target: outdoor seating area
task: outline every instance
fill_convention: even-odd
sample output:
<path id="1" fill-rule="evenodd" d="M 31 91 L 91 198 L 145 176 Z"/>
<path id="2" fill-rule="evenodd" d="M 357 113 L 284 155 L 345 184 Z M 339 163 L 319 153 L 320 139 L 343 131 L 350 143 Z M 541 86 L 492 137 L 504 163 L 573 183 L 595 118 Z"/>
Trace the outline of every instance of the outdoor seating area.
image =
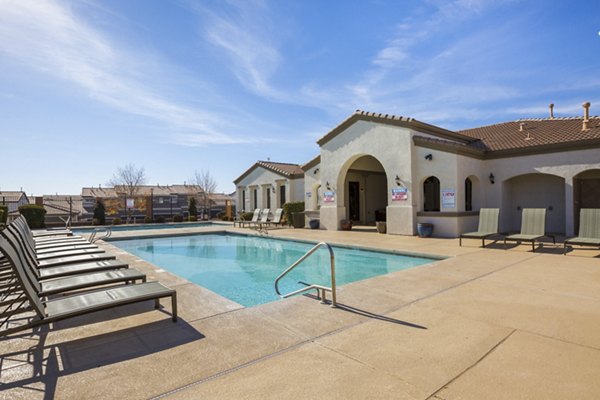
<path id="1" fill-rule="evenodd" d="M 119 260 L 113 255 L 79 237 L 74 237 L 70 231 L 47 231 L 42 234 L 30 230 L 24 218 L 19 217 L 0 232 L 0 278 L 2 282 L 0 287 L 1 307 L 0 337 L 44 324 L 122 305 L 154 300 L 156 309 L 160 308 L 159 299 L 170 298 L 171 302 L 173 321 L 177 321 L 177 301 L 176 292 L 158 282 L 147 282 L 146 275 Z"/>
<path id="2" fill-rule="evenodd" d="M 280 208 L 276 209 L 271 218 L 271 212 L 269 208 L 261 209 L 258 208 L 254 210 L 253 215 L 251 220 L 243 220 L 240 216 L 233 221 L 233 226 L 253 228 L 259 230 L 264 230 L 272 226 L 282 226 L 283 210 L 284 209 Z"/>

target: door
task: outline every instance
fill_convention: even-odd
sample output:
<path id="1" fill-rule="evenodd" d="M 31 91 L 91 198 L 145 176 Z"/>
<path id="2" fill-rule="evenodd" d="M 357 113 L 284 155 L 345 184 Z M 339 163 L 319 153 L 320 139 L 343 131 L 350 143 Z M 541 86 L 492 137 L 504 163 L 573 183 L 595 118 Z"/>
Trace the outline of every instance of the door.
<path id="1" fill-rule="evenodd" d="M 360 221 L 360 199 L 359 182 L 350 181 L 348 190 L 349 208 L 349 219 L 352 221 Z"/>
<path id="2" fill-rule="evenodd" d="M 574 190 L 575 232 L 576 234 L 579 230 L 579 214 L 581 208 L 600 208 L 600 179 L 574 179 Z"/>

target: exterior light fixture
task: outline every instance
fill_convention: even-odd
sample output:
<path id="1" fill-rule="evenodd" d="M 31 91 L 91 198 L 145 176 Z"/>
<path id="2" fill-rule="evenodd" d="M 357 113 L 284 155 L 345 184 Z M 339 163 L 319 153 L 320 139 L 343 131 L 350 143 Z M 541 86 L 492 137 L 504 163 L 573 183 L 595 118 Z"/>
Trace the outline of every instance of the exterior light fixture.
<path id="1" fill-rule="evenodd" d="M 313 173 L 313 174 L 317 175 L 315 174 L 319 173 L 320 169 L 318 168 L 316 168 Z"/>
<path id="2" fill-rule="evenodd" d="M 490 183 L 493 184 L 495 183 L 495 177 L 493 173 L 490 173 L 489 178 Z"/>
<path id="3" fill-rule="evenodd" d="M 276 189 L 274 185 L 273 184 L 271 185 L 272 193 L 276 193 Z"/>
<path id="4" fill-rule="evenodd" d="M 426 155 L 425 156 L 424 158 L 429 161 L 432 161 L 433 157 L 433 156 L 431 153 Z"/>
<path id="5" fill-rule="evenodd" d="M 326 185 L 326 189 L 330 191 L 331 190 L 332 190 L 329 182 L 327 180 Z"/>
<path id="6" fill-rule="evenodd" d="M 397 185 L 397 186 L 401 186 L 402 184 L 401 180 L 398 174 L 397 176 L 396 174 L 395 181 Z"/>

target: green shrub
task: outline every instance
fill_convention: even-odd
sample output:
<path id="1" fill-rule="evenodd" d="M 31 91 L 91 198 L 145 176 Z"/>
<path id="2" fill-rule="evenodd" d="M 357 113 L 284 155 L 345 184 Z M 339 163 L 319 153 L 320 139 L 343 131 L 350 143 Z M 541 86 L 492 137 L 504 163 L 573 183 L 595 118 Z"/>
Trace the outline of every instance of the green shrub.
<path id="1" fill-rule="evenodd" d="M 285 218 L 288 224 L 288 225 L 292 223 L 292 218 L 291 214 L 293 213 L 300 212 L 304 212 L 305 208 L 305 203 L 303 202 L 288 202 L 283 205 L 283 209 Z"/>
<path id="2" fill-rule="evenodd" d="M 152 223 L 152 217 L 148 216 L 145 216 L 144 219 L 144 223 L 147 224 Z"/>
<path id="3" fill-rule="evenodd" d="M 183 216 L 181 215 L 177 215 L 173 216 L 173 222 L 183 222 Z"/>
<path id="4" fill-rule="evenodd" d="M 0 205 L 0 224 L 7 224 L 8 214 L 9 214 L 8 207 L 9 206 L 4 205 Z"/>
<path id="5" fill-rule="evenodd" d="M 254 212 L 243 212 L 241 215 L 241 219 L 247 221 L 252 220 Z"/>
<path id="6" fill-rule="evenodd" d="M 197 216 L 195 215 L 190 215 L 188 219 L 191 222 L 196 222 L 197 220 Z"/>
<path id="7" fill-rule="evenodd" d="M 191 197 L 189 201 L 189 209 L 188 207 L 190 217 L 192 216 L 197 217 L 197 212 L 196 199 L 193 197 Z"/>
<path id="8" fill-rule="evenodd" d="M 122 223 L 122 221 L 120 217 L 117 217 L 113 219 L 112 224 L 115 225 L 121 225 Z"/>
<path id="9" fill-rule="evenodd" d="M 93 214 L 93 220 L 97 221 L 98 222 L 93 224 L 95 225 L 105 225 L 106 223 L 106 212 L 105 207 L 101 199 L 97 199 L 94 207 Z"/>
<path id="10" fill-rule="evenodd" d="M 19 211 L 26 219 L 28 224 L 31 229 L 37 229 L 45 227 L 45 223 L 44 223 L 46 211 L 43 206 L 32 204 L 27 204 L 19 207 Z"/>
<path id="11" fill-rule="evenodd" d="M 165 223 L 165 217 L 163 216 L 156 216 L 155 218 L 155 222 L 158 223 Z"/>

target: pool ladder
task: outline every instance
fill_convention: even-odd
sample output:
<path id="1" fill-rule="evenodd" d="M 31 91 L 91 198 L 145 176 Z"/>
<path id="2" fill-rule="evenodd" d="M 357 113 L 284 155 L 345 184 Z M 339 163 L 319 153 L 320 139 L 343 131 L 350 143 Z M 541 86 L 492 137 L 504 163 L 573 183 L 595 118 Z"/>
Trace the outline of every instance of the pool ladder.
<path id="1" fill-rule="evenodd" d="M 106 239 L 112 235 L 112 231 L 111 228 L 104 227 L 102 228 L 96 228 L 90 236 L 88 240 L 92 244 L 100 240 Z M 104 231 L 104 235 L 96 238 L 96 235 L 102 232 Z"/>
<path id="2" fill-rule="evenodd" d="M 332 247 L 327 242 L 320 242 L 311 249 L 278 276 L 275 280 L 274 284 L 276 293 L 282 298 L 287 298 L 302 293 L 315 289 L 319 298 L 320 298 L 322 304 L 326 304 L 326 292 L 331 292 L 332 299 L 331 302 L 331 307 L 337 307 L 336 298 L 335 265 L 335 259 Z M 278 286 L 281 279 L 310 256 L 323 246 L 327 248 L 330 254 L 331 287 L 315 284 L 309 284 L 305 287 L 286 294 L 281 294 Z"/>

